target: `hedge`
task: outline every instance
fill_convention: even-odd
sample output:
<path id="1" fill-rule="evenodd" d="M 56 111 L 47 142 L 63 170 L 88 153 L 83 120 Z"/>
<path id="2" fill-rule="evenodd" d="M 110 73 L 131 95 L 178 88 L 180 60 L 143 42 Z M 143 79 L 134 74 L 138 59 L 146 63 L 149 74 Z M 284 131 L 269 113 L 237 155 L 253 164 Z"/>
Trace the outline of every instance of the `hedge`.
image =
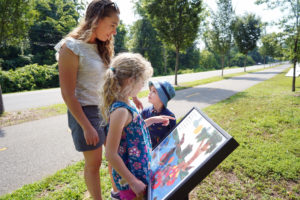
<path id="1" fill-rule="evenodd" d="M 0 70 L 0 82 L 2 89 L 2 93 L 14 92 L 34 90 L 38 89 L 58 87 L 59 85 L 58 67 L 57 64 L 51 65 L 45 65 L 31 64 L 23 67 L 17 68 L 13 70 L 6 71 Z"/>

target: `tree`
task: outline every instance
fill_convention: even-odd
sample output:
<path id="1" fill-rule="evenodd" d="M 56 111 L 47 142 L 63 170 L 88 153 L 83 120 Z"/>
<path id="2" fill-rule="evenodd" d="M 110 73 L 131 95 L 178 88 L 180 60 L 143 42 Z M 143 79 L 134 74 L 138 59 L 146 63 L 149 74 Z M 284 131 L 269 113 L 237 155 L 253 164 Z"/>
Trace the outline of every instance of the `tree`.
<path id="1" fill-rule="evenodd" d="M 213 13 L 212 29 L 210 30 L 208 35 L 209 37 L 209 41 L 210 45 L 213 50 L 214 51 L 221 56 L 221 61 L 222 71 L 221 76 L 223 76 L 224 65 L 225 57 L 229 53 L 232 41 L 232 27 L 233 17 L 234 13 L 232 8 L 232 4 L 231 0 L 218 0 L 217 5 L 218 9 L 216 13 Z"/>
<path id="2" fill-rule="evenodd" d="M 121 52 L 127 51 L 127 49 L 125 45 L 125 41 L 127 32 L 126 28 L 122 21 L 121 21 L 118 27 L 117 28 L 117 34 L 114 39 L 115 39 L 114 44 L 114 48 L 115 54 L 117 54 Z"/>
<path id="3" fill-rule="evenodd" d="M 145 9 L 148 16 L 153 26 L 157 31 L 160 38 L 164 43 L 175 48 L 176 52 L 175 75 L 175 85 L 177 85 L 177 77 L 179 57 L 179 52 L 185 49 L 193 43 L 197 37 L 200 24 L 200 21 L 205 17 L 201 14 L 203 10 L 202 1 L 200 0 L 161 0 L 159 1 L 155 0 L 145 1 L 147 0 L 142 0 L 142 5 Z"/>
<path id="4" fill-rule="evenodd" d="M 43 0 L 35 2 L 35 9 L 38 13 L 38 18 L 34 24 L 30 29 L 29 33 L 31 52 L 34 56 L 32 61 L 41 64 L 53 64 L 55 61 L 55 52 L 53 48 L 57 42 L 58 42 L 73 28 L 77 25 L 79 17 L 77 10 L 77 4 L 75 4 L 73 0 Z"/>
<path id="5" fill-rule="evenodd" d="M 247 14 L 242 17 L 237 17 L 234 23 L 233 29 L 234 33 L 234 38 L 235 42 L 238 47 L 239 51 L 245 55 L 244 66 L 244 70 L 246 73 L 246 60 L 248 52 L 254 49 L 259 38 L 260 38 L 261 28 L 260 29 L 261 24 L 261 20 L 258 18 L 253 14 Z"/>
<path id="6" fill-rule="evenodd" d="M 163 44 L 158 38 L 157 32 L 153 27 L 147 17 L 143 17 L 142 19 L 137 20 L 134 24 L 132 28 L 132 51 L 137 52 L 141 54 L 149 60 L 154 68 L 154 74 L 157 75 L 162 74 L 163 72 L 167 72 L 163 69 L 164 58 L 163 53 Z"/>
<path id="7" fill-rule="evenodd" d="M 275 57 L 279 55 L 278 52 L 279 46 L 279 42 L 276 33 L 271 33 L 266 35 L 261 38 L 262 46 L 259 50 L 260 54 L 264 56 L 264 65 L 266 62 L 266 56 L 270 56 L 274 58 Z"/>
<path id="8" fill-rule="evenodd" d="M 209 51 L 206 49 L 205 49 L 200 52 L 200 59 L 199 64 L 201 68 L 205 70 L 205 71 L 210 69 L 214 69 L 216 68 L 218 64 L 216 59 L 213 53 Z"/>
<path id="9" fill-rule="evenodd" d="M 195 69 L 199 68 L 200 52 L 198 48 L 197 47 L 196 43 L 193 43 L 191 46 L 186 49 L 185 53 L 180 54 L 180 57 L 179 62 L 181 66 L 183 66 L 184 69 Z"/>
<path id="10" fill-rule="evenodd" d="M 1 0 L 0 7 L 0 46 L 7 45 L 13 45 L 17 44 L 25 38 L 27 37 L 28 30 L 34 19 L 34 11 L 31 10 L 32 6 L 33 0 Z"/>
<path id="11" fill-rule="evenodd" d="M 292 91 L 295 91 L 296 77 L 295 78 L 296 67 L 296 63 L 299 62 L 300 56 L 300 26 L 299 22 L 300 4 L 300 0 L 256 0 L 256 4 L 260 5 L 261 4 L 267 4 L 268 8 L 272 9 L 276 8 L 280 8 L 282 11 L 286 11 L 287 15 L 282 18 L 278 24 L 283 28 L 284 28 L 285 32 L 290 34 L 289 35 L 288 40 L 293 42 L 289 42 L 290 46 L 290 59 L 292 60 L 293 64 L 294 73 L 293 74 L 292 87 Z"/>

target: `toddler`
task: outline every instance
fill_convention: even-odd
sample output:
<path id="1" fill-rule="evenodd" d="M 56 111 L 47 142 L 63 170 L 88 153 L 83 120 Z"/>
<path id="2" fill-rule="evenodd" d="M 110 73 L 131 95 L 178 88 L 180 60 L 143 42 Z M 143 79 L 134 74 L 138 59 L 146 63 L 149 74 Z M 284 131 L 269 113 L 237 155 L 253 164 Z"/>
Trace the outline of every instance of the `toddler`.
<path id="1" fill-rule="evenodd" d="M 163 126 L 160 124 L 152 124 L 152 125 L 148 127 L 150 134 L 152 145 L 154 149 L 167 135 L 174 127 L 176 123 L 175 115 L 167 108 L 167 104 L 169 100 L 173 98 L 175 95 L 175 91 L 173 87 L 169 82 L 165 81 L 151 82 L 151 80 L 149 83 L 149 87 L 150 91 L 148 97 L 148 101 L 152 104 L 151 106 L 144 109 L 141 114 L 144 120 L 154 116 L 164 115 L 174 117 L 174 120 L 170 120 L 170 122 L 168 126 Z"/>

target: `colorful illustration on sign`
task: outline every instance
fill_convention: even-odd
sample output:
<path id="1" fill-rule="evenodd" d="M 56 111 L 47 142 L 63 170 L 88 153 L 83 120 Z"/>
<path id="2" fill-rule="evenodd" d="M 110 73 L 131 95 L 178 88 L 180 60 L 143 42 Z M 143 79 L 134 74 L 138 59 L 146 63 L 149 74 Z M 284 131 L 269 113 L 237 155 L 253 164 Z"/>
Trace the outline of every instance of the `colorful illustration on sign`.
<path id="1" fill-rule="evenodd" d="M 152 152 L 151 173 L 151 184 L 149 187 L 149 199 L 162 199 L 175 189 L 181 183 L 200 166 L 204 163 L 207 158 L 220 146 L 224 143 L 226 138 L 209 123 L 198 111 L 192 110 L 183 120 Z"/>

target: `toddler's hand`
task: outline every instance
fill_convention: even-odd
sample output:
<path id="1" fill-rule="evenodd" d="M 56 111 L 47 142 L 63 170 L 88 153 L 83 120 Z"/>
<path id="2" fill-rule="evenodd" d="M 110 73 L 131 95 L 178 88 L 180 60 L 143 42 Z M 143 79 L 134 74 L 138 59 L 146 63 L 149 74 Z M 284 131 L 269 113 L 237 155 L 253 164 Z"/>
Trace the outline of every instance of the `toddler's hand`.
<path id="1" fill-rule="evenodd" d="M 153 123 L 162 123 L 163 126 L 168 126 L 169 124 L 169 120 L 175 120 L 175 118 L 170 116 L 164 115 L 162 115 L 158 116 L 152 117 L 155 118 L 155 122 Z"/>

